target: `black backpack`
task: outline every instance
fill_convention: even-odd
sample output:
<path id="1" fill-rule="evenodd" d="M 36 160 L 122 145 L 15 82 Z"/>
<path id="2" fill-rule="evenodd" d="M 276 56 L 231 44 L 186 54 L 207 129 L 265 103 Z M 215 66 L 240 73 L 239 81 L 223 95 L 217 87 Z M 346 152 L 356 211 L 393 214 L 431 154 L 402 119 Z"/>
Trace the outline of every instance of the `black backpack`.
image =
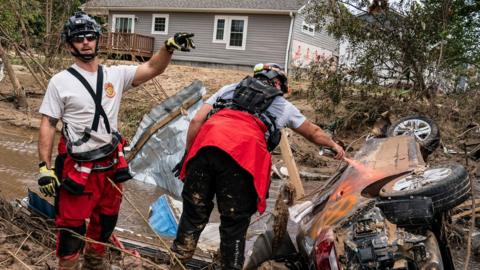
<path id="1" fill-rule="evenodd" d="M 250 76 L 248 76 L 239 83 L 234 91 L 233 98 L 231 99 L 226 99 L 219 97 L 213 106 L 214 108 L 211 113 L 210 116 L 214 113 L 223 108 L 227 108 L 249 112 L 251 114 L 257 117 L 266 125 L 268 130 L 266 134 L 267 146 L 268 151 L 272 151 L 280 142 L 280 131 L 276 125 L 275 118 L 272 114 L 267 111 L 267 109 L 272 103 L 275 97 L 284 95 L 282 91 L 264 83 L 257 79 Z"/>

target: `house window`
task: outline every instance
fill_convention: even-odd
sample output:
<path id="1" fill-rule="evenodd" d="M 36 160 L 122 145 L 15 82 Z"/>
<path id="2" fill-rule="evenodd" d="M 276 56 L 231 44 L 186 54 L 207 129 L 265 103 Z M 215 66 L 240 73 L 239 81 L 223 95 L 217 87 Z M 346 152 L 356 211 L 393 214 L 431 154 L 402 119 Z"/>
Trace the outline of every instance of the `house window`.
<path id="1" fill-rule="evenodd" d="M 215 39 L 218 40 L 224 40 L 225 26 L 225 19 L 221 19 L 217 20 L 216 37 Z"/>
<path id="2" fill-rule="evenodd" d="M 309 24 L 304 21 L 303 20 L 302 27 L 302 32 L 312 36 L 314 36 L 315 30 L 315 26 L 311 24 Z"/>
<path id="3" fill-rule="evenodd" d="M 119 14 L 114 14 L 112 18 L 113 23 L 112 24 L 112 32 L 127 33 L 132 33 L 134 32 L 135 20 L 135 16 L 133 15 Z"/>
<path id="4" fill-rule="evenodd" d="M 154 34 L 164 34 L 164 35 L 168 34 L 168 27 L 169 15 L 167 14 L 153 14 L 152 17 L 152 29 L 151 33 Z"/>
<path id="5" fill-rule="evenodd" d="M 213 43 L 225 43 L 227 49 L 245 50 L 246 42 L 247 27 L 248 23 L 248 17 L 240 16 L 215 16 L 213 39 Z"/>
<path id="6" fill-rule="evenodd" d="M 231 22 L 230 35 L 230 40 L 229 45 L 231 46 L 242 47 L 243 38 L 244 30 L 244 21 L 242 20 L 232 20 Z"/>
<path id="7" fill-rule="evenodd" d="M 213 42 L 216 43 L 225 43 L 226 35 L 225 35 L 227 23 L 228 18 L 224 16 L 215 16 L 214 27 L 213 38 Z"/>

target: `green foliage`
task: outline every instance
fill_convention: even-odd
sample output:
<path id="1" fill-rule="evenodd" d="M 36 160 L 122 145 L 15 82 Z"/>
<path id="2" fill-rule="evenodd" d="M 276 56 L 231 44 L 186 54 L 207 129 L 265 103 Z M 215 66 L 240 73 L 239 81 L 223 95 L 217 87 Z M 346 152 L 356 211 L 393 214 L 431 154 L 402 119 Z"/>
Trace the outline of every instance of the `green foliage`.
<path id="1" fill-rule="evenodd" d="M 448 78 L 454 78 L 466 73 L 466 68 L 480 66 L 480 1 L 446 0 L 404 0 L 392 2 L 388 8 L 367 12 L 370 4 L 369 0 L 345 0 L 341 1 L 327 0 L 312 0 L 306 9 L 307 18 L 341 40 L 348 40 L 352 53 L 355 57 L 349 71 L 348 78 L 352 81 L 360 81 L 366 84 L 378 84 L 386 79 L 412 82 L 415 90 L 422 95 L 429 95 L 429 89 L 439 87 L 439 77 Z"/>
<path id="2" fill-rule="evenodd" d="M 321 109 L 332 113 L 335 111 L 335 107 L 342 101 L 344 91 L 343 87 L 344 87 L 340 73 L 336 72 L 335 65 L 336 65 L 332 57 L 331 59 L 317 62 L 312 64 L 308 73 L 310 84 L 307 98 L 311 101 L 315 109 Z"/>
<path id="3" fill-rule="evenodd" d="M 15 15 L 10 7 L 10 1 L 8 0 L 0 0 L 0 27 L 5 31 L 9 33 L 14 33 L 17 27 L 17 21 Z M 16 33 L 15 37 L 18 38 L 18 33 Z M 3 36 L 0 32 L 0 37 Z"/>
<path id="4" fill-rule="evenodd" d="M 47 0 L 0 0 L 0 22 L 0 26 L 10 39 L 18 44 L 25 45 L 26 40 L 22 33 L 22 21 L 25 26 L 28 38 L 33 48 L 41 48 L 46 40 L 46 6 Z M 67 18 L 72 15 L 74 11 L 78 10 L 81 4 L 86 2 L 86 0 L 70 0 L 66 1 L 52 0 L 52 33 L 59 34 L 63 27 L 63 25 Z M 18 19 L 16 11 L 20 17 Z"/>

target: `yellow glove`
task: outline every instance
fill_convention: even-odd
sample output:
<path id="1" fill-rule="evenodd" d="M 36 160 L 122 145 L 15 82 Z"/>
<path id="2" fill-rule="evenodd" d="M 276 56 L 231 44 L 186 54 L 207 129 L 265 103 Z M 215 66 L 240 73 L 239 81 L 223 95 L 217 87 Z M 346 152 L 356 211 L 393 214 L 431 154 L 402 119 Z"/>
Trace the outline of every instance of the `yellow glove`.
<path id="1" fill-rule="evenodd" d="M 170 38 L 165 41 L 165 45 L 168 51 L 172 52 L 175 50 L 179 50 L 188 52 L 191 48 L 195 49 L 194 41 L 193 43 L 192 37 L 195 35 L 192 33 L 187 33 L 181 32 L 183 33 L 175 33 L 173 37 Z"/>
<path id="2" fill-rule="evenodd" d="M 38 183 L 40 191 L 46 196 L 54 196 L 56 195 L 56 191 L 60 185 L 60 183 L 53 169 L 48 169 L 45 162 L 41 162 L 39 165 L 39 174 Z"/>

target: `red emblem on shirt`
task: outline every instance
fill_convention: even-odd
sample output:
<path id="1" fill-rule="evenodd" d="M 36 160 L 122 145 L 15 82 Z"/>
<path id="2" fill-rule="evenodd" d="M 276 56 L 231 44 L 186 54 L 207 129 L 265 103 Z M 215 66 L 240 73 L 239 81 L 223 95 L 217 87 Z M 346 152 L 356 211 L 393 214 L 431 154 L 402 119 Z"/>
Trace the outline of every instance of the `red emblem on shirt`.
<path id="1" fill-rule="evenodd" d="M 105 91 L 107 97 L 109 98 L 113 98 L 115 95 L 116 94 L 112 83 L 108 82 L 109 83 L 105 83 L 104 87 L 104 91 Z"/>

